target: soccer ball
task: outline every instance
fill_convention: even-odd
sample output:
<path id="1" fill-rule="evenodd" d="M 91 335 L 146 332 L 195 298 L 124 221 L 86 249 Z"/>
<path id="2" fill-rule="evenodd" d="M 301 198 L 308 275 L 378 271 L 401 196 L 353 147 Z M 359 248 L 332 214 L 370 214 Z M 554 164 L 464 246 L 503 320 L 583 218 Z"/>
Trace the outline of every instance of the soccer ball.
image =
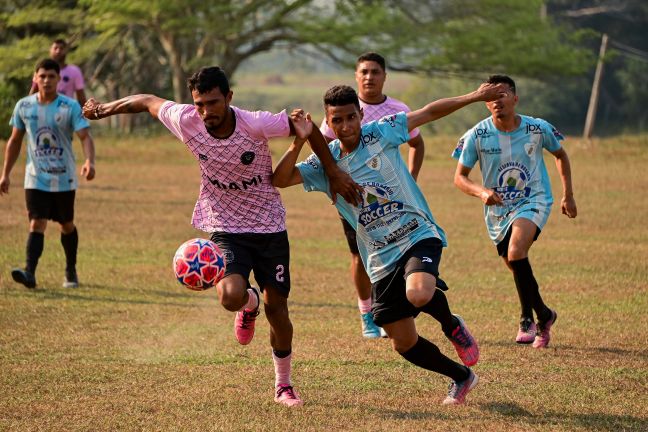
<path id="1" fill-rule="evenodd" d="M 223 253 L 216 244 L 209 240 L 199 238 L 195 238 L 187 241 L 178 248 L 173 259 L 173 265 L 175 276 L 180 283 L 191 290 L 201 291 L 212 287 L 224 276 L 226 267 L 225 259 Z"/>

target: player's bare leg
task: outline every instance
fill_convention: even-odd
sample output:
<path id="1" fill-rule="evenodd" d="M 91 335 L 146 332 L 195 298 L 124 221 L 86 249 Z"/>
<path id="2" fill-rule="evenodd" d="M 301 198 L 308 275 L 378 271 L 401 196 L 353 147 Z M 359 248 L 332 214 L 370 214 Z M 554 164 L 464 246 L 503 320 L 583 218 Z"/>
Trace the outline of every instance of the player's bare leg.
<path id="1" fill-rule="evenodd" d="M 371 309 L 372 302 L 371 283 L 369 278 L 364 268 L 361 258 L 359 254 L 351 253 L 350 271 L 357 294 L 358 298 L 358 306 L 361 316 L 363 338 L 378 338 L 382 336 L 380 327 L 376 326 L 373 320 Z"/>
<path id="2" fill-rule="evenodd" d="M 270 286 L 264 287 L 264 311 L 267 319 L 270 325 L 270 341 L 273 352 L 273 361 L 275 369 L 275 402 L 291 407 L 303 405 L 303 401 L 293 387 L 291 377 L 292 349 L 293 327 L 289 315 L 287 297 Z"/>
<path id="3" fill-rule="evenodd" d="M 257 290 L 253 288 L 248 288 L 248 281 L 239 274 L 230 274 L 221 280 L 216 286 L 221 305 L 227 310 L 237 312 L 235 319 L 234 329 L 235 335 L 240 344 L 246 345 L 250 343 L 254 335 L 256 317 L 259 315 L 259 296 Z"/>

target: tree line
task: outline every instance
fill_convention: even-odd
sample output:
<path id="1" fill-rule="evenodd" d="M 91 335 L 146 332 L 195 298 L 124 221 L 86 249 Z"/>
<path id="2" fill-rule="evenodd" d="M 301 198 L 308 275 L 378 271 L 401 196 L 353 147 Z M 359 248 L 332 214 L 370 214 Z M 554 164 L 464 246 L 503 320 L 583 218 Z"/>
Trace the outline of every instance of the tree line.
<path id="1" fill-rule="evenodd" d="M 153 93 L 179 101 L 191 101 L 185 86 L 186 76 L 203 65 L 220 65 L 232 78 L 245 61 L 259 54 L 281 48 L 290 48 L 310 57 L 329 60 L 346 67 L 351 66 L 358 54 L 372 49 L 388 57 L 390 69 L 426 75 L 464 79 L 474 79 L 488 73 L 505 73 L 542 82 L 543 97 L 534 99 L 540 111 L 560 108 L 562 117 L 577 125 L 586 108 L 581 101 L 589 92 L 601 33 L 609 33 L 614 45 L 607 60 L 610 72 L 604 75 L 600 115 L 609 130 L 645 130 L 647 117 L 648 87 L 643 79 L 648 69 L 642 53 L 648 51 L 648 43 L 643 30 L 648 20 L 648 6 L 640 0 L 619 2 L 599 0 L 402 0 L 397 2 L 386 0 L 222 0 L 210 2 L 193 0 L 4 0 L 0 8 L 0 94 L 1 137 L 9 135 L 7 123 L 16 100 L 27 93 L 34 64 L 46 55 L 51 41 L 56 38 L 68 39 L 73 48 L 67 60 L 82 67 L 91 93 L 114 99 L 132 93 Z M 621 47 L 635 49 L 633 56 Z"/>

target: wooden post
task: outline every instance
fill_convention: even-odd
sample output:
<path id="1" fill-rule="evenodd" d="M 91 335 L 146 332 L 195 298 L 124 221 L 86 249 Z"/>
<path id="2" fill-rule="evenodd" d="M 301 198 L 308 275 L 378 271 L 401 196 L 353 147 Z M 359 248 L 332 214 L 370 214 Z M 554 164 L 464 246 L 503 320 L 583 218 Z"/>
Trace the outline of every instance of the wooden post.
<path id="1" fill-rule="evenodd" d="M 587 140 L 591 138 L 592 133 L 594 126 L 597 108 L 600 84 L 603 72 L 603 61 L 607 46 L 608 38 L 608 34 L 603 34 L 598 60 L 593 83 L 584 129 L 583 134 L 583 138 Z"/>

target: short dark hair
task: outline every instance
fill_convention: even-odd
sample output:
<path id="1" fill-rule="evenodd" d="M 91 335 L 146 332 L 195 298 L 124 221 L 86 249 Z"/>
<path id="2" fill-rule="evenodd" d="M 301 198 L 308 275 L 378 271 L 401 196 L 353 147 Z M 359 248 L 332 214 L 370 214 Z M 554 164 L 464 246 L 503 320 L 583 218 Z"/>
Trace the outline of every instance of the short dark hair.
<path id="1" fill-rule="evenodd" d="M 192 75 L 188 80 L 188 87 L 191 92 L 196 91 L 201 94 L 207 93 L 215 88 L 219 88 L 222 94 L 225 96 L 230 92 L 230 87 L 228 79 L 224 71 L 220 67 L 215 66 L 211 67 L 204 67 Z"/>
<path id="2" fill-rule="evenodd" d="M 373 52 L 367 52 L 359 56 L 356 62 L 356 69 L 361 62 L 370 61 L 372 61 L 378 63 L 385 72 L 386 70 L 385 60 L 384 57 L 377 53 Z"/>
<path id="3" fill-rule="evenodd" d="M 516 94 L 516 86 L 514 80 L 508 76 L 506 75 L 496 74 L 489 76 L 489 77 L 486 82 L 490 84 L 497 84 L 501 83 L 508 84 L 511 89 L 513 92 L 513 94 Z"/>
<path id="4" fill-rule="evenodd" d="M 341 106 L 343 105 L 354 104 L 359 110 L 360 108 L 359 100 L 356 91 L 352 87 L 345 85 L 337 85 L 332 87 L 327 90 L 324 96 L 324 102 L 325 108 L 328 106 Z"/>
<path id="5" fill-rule="evenodd" d="M 60 68 L 59 63 L 52 59 L 49 58 L 39 61 L 36 65 L 35 69 L 36 73 L 39 69 L 50 70 L 55 70 L 57 74 L 61 75 L 60 74 Z"/>
<path id="6" fill-rule="evenodd" d="M 61 38 L 54 40 L 52 43 L 54 44 L 61 45 L 65 47 L 69 46 L 68 45 L 67 42 L 63 39 L 59 39 Z"/>

